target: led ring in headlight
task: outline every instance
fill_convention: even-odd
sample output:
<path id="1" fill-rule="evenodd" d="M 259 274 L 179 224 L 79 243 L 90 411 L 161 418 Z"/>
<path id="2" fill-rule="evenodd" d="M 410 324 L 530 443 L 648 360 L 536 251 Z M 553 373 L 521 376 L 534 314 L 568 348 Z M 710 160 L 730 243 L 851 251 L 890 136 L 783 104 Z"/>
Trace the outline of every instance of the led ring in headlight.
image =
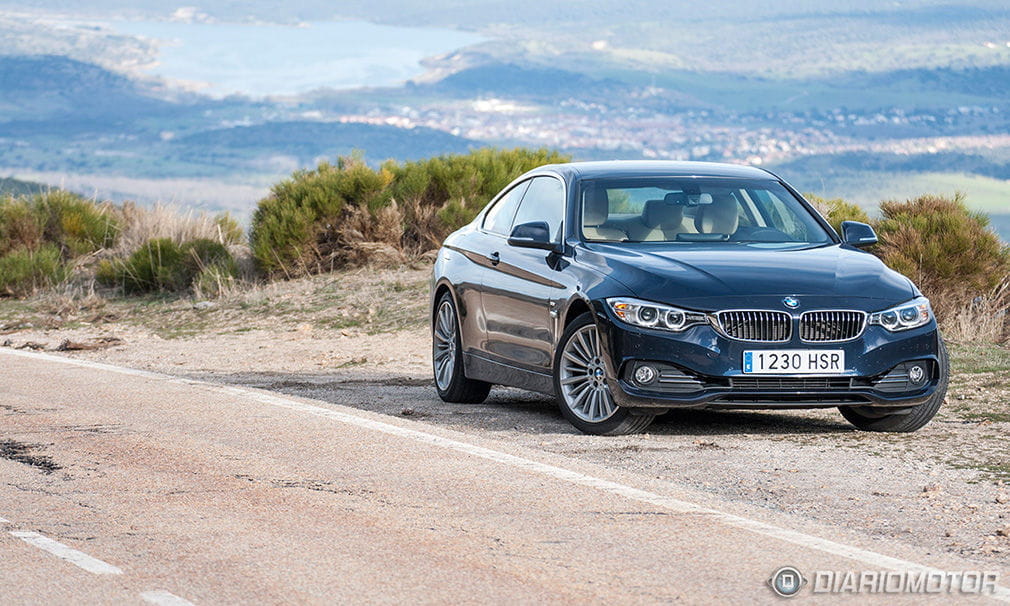
<path id="1" fill-rule="evenodd" d="M 879 325 L 890 331 L 895 332 L 912 329 L 926 325 L 934 318 L 929 301 L 923 296 L 907 303 L 884 311 L 871 314 L 869 320 L 870 325 Z"/>
<path id="2" fill-rule="evenodd" d="M 682 331 L 692 326 L 707 323 L 707 318 L 705 314 L 681 309 L 670 306 L 629 298 L 622 297 L 607 299 L 607 304 L 616 316 L 623 321 L 636 326 L 674 331 Z"/>

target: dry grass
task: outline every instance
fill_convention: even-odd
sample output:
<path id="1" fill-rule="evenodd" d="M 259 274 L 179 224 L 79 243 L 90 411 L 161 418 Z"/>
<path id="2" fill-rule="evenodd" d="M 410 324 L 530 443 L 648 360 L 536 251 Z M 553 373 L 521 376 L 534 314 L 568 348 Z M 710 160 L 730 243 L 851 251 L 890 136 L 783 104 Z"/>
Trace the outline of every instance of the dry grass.
<path id="1" fill-rule="evenodd" d="M 66 283 L 47 292 L 40 294 L 32 301 L 39 312 L 51 316 L 54 321 L 85 321 L 102 320 L 101 316 L 107 305 L 107 300 L 95 290 L 94 280 L 84 283 Z"/>
<path id="2" fill-rule="evenodd" d="M 0 299 L 0 333 L 28 324 L 37 329 L 53 330 L 89 327 L 105 335 L 139 328 L 165 338 L 186 338 L 204 334 L 235 334 L 260 330 L 282 333 L 320 331 L 324 334 L 379 334 L 419 328 L 427 323 L 429 266 L 393 268 L 361 268 L 284 281 L 261 283 L 223 282 L 212 303 L 197 302 L 204 297 L 155 294 L 120 296 L 95 290 L 92 283 L 67 284 L 27 299 Z"/>
<path id="3" fill-rule="evenodd" d="M 249 247 L 244 241 L 244 233 L 239 224 L 228 214 L 211 214 L 159 203 L 149 207 L 126 202 L 117 211 L 121 227 L 116 246 L 102 251 L 97 257 L 125 259 L 153 240 L 168 239 L 179 245 L 198 240 L 207 240 L 222 244 L 235 260 L 238 268 L 238 280 L 229 275 L 208 275 L 201 283 L 193 285 L 194 295 L 200 298 L 213 298 L 242 290 L 257 278 L 257 272 Z"/>
<path id="4" fill-rule="evenodd" d="M 1010 338 L 1010 280 L 1007 280 L 987 295 L 974 298 L 957 310 L 948 308 L 942 322 L 942 327 L 945 338 L 958 343 L 1001 343 Z"/>
<path id="5" fill-rule="evenodd" d="M 219 317 L 226 318 L 225 325 L 239 328 L 281 326 L 294 327 L 308 325 L 318 328 L 342 330 L 347 329 L 371 333 L 392 332 L 424 325 L 427 320 L 429 267 L 400 267 L 392 268 L 357 268 L 286 281 L 244 286 L 218 298 Z"/>
<path id="6" fill-rule="evenodd" d="M 198 239 L 207 239 L 229 246 L 241 243 L 241 231 L 236 232 L 237 225 L 227 219 L 222 220 L 221 216 L 181 209 L 170 205 L 159 204 L 149 207 L 140 206 L 129 202 L 124 204 L 120 212 L 122 224 L 121 230 L 116 247 L 109 252 L 116 256 L 127 256 L 137 250 L 146 242 L 153 239 L 168 238 L 179 244 Z"/>

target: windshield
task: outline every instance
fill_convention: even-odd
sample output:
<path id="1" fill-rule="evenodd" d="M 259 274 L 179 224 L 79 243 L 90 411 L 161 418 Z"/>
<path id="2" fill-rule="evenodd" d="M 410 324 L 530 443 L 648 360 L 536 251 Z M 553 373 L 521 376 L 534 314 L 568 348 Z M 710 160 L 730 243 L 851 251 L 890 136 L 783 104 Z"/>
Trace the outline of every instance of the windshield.
<path id="1" fill-rule="evenodd" d="M 672 177 L 660 178 L 584 181 L 581 188 L 583 237 L 588 241 L 659 242 L 760 242 L 820 244 L 832 242 L 830 235 L 781 183 L 771 180 L 748 180 L 721 178 L 694 178 Z"/>

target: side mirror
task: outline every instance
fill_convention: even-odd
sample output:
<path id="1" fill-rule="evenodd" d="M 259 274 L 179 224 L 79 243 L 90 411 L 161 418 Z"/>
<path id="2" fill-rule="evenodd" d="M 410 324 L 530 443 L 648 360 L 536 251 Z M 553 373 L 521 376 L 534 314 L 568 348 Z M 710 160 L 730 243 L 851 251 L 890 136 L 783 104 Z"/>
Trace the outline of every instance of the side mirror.
<path id="1" fill-rule="evenodd" d="M 508 239 L 508 243 L 510 246 L 548 250 L 556 250 L 556 245 L 550 241 L 550 230 L 548 224 L 542 221 L 537 221 L 518 225 L 514 227 Z"/>
<path id="2" fill-rule="evenodd" d="M 873 228 L 869 225 L 864 223 L 853 221 L 845 221 L 841 224 L 842 230 L 842 235 L 844 243 L 859 248 L 867 247 L 877 243 L 878 239 Z"/>

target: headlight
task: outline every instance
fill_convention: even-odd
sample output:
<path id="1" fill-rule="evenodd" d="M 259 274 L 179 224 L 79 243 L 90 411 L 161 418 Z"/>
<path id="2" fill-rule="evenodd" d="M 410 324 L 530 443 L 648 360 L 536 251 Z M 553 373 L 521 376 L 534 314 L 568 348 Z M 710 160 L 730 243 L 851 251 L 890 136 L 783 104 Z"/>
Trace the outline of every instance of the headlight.
<path id="1" fill-rule="evenodd" d="M 934 318 L 929 301 L 924 296 L 896 307 L 883 311 L 871 314 L 869 318 L 869 325 L 879 325 L 890 331 L 895 332 L 916 328 L 927 324 Z"/>
<path id="2" fill-rule="evenodd" d="M 707 323 L 707 316 L 703 313 L 686 310 L 670 306 L 629 298 L 607 298 L 607 303 L 615 315 L 623 321 L 636 326 L 674 331 L 682 331 L 692 326 Z"/>

